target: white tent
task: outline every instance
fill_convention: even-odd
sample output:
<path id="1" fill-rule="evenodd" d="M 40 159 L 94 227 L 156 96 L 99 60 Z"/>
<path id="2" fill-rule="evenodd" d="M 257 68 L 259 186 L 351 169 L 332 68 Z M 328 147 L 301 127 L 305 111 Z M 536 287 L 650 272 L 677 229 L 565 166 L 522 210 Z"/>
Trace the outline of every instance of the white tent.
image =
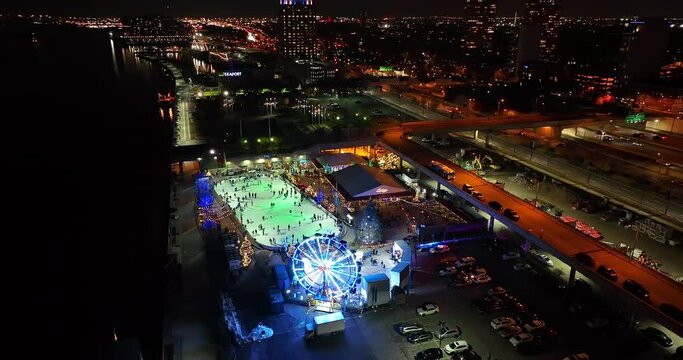
<path id="1" fill-rule="evenodd" d="M 337 189 L 344 195 L 347 200 L 355 200 L 373 197 L 394 196 L 398 196 L 407 195 L 409 192 L 396 180 L 392 176 L 377 168 L 357 164 L 345 168 L 331 174 L 332 180 L 336 182 Z"/>

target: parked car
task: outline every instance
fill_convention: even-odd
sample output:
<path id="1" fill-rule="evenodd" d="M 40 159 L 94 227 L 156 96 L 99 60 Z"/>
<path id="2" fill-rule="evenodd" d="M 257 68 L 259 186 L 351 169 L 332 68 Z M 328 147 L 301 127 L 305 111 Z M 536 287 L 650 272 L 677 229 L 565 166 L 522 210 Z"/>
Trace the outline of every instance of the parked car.
<path id="1" fill-rule="evenodd" d="M 505 216 L 514 221 L 518 221 L 520 219 L 519 215 L 514 209 L 506 208 L 503 213 Z"/>
<path id="2" fill-rule="evenodd" d="M 521 333 L 510 338 L 509 340 L 511 344 L 515 347 L 520 344 L 522 343 L 529 342 L 533 340 L 533 335 L 532 335 L 528 333 Z"/>
<path id="3" fill-rule="evenodd" d="M 668 138 L 668 136 L 664 135 L 655 135 L 651 138 L 654 140 L 659 140 L 659 141 L 663 140 L 667 140 Z"/>
<path id="4" fill-rule="evenodd" d="M 622 285 L 624 289 L 639 298 L 649 303 L 650 301 L 650 295 L 648 290 L 640 284 L 635 281 L 631 279 L 626 279 Z"/>
<path id="5" fill-rule="evenodd" d="M 476 351 L 472 350 L 469 351 L 457 354 L 452 357 L 452 360 L 482 360 L 482 358 Z"/>
<path id="6" fill-rule="evenodd" d="M 484 196 L 481 192 L 477 191 L 472 191 L 471 195 L 476 199 L 482 201 L 484 201 Z"/>
<path id="7" fill-rule="evenodd" d="M 581 252 L 575 255 L 575 259 L 581 263 L 587 266 L 591 267 L 595 265 L 595 262 L 593 258 L 589 255 L 585 253 Z"/>
<path id="8" fill-rule="evenodd" d="M 499 211 L 503 210 L 503 207 L 499 202 L 495 201 L 489 201 L 488 204 L 491 208 L 497 211 Z"/>
<path id="9" fill-rule="evenodd" d="M 634 133 L 633 136 L 634 137 L 638 138 L 643 139 L 646 137 L 645 134 L 641 133 Z"/>
<path id="10" fill-rule="evenodd" d="M 584 212 L 591 214 L 599 212 L 605 209 L 605 205 L 594 201 L 588 200 L 583 200 L 578 203 L 578 209 Z"/>
<path id="11" fill-rule="evenodd" d="M 489 282 L 493 280 L 492 279 L 488 274 L 480 274 L 472 277 L 472 281 L 477 284 L 484 284 Z"/>
<path id="12" fill-rule="evenodd" d="M 421 331 L 412 334 L 407 337 L 407 341 L 414 344 L 415 343 L 420 343 L 432 340 L 434 335 L 430 332 L 426 331 Z"/>
<path id="13" fill-rule="evenodd" d="M 495 286 L 493 287 L 487 291 L 487 294 L 492 295 L 499 295 L 506 294 L 507 292 L 503 287 L 499 286 Z"/>
<path id="14" fill-rule="evenodd" d="M 485 299 L 481 298 L 477 299 L 471 301 L 471 305 L 481 313 L 488 313 L 502 309 L 501 300 L 494 298 Z"/>
<path id="15" fill-rule="evenodd" d="M 505 309 L 514 313 L 527 311 L 526 310 L 526 306 L 524 304 L 520 302 L 515 299 L 515 300 L 504 302 L 503 306 Z"/>
<path id="16" fill-rule="evenodd" d="M 517 252 L 513 251 L 510 251 L 503 254 L 502 255 L 502 260 L 506 260 L 519 258 L 520 256 L 521 255 Z"/>
<path id="17" fill-rule="evenodd" d="M 449 328 L 443 331 L 438 333 L 436 336 L 437 339 L 456 338 L 460 336 L 462 333 L 462 331 L 460 327 L 456 326 L 455 328 Z"/>
<path id="18" fill-rule="evenodd" d="M 612 209 L 605 212 L 601 215 L 601 219 L 604 221 L 618 220 L 620 218 L 626 217 L 628 213 L 626 210 L 622 209 Z"/>
<path id="19" fill-rule="evenodd" d="M 468 256 L 466 257 L 460 258 L 460 259 L 456 261 L 456 267 L 460 268 L 473 265 L 476 263 L 476 259 L 474 257 Z"/>
<path id="20" fill-rule="evenodd" d="M 662 303 L 659 308 L 663 313 L 678 321 L 683 323 L 683 311 L 677 307 L 673 305 L 666 303 Z"/>
<path id="21" fill-rule="evenodd" d="M 672 339 L 668 337 L 665 333 L 658 329 L 653 327 L 648 327 L 640 330 L 647 338 L 655 342 L 664 347 L 672 347 L 673 343 Z"/>
<path id="22" fill-rule="evenodd" d="M 613 281 L 616 281 L 618 277 L 617 273 L 611 268 L 607 266 L 603 265 L 600 265 L 597 270 L 597 273 L 606 278 Z"/>
<path id="23" fill-rule="evenodd" d="M 539 320 L 541 318 L 538 314 L 525 309 L 526 310 L 517 311 L 513 314 L 508 316 L 510 316 L 514 318 L 517 322 L 517 324 L 522 325 L 528 324 L 529 323 L 535 320 Z"/>
<path id="24" fill-rule="evenodd" d="M 465 341 L 463 340 L 459 340 L 451 343 L 445 346 L 444 349 L 445 353 L 450 355 L 453 354 L 462 353 L 471 350 L 471 346 Z"/>
<path id="25" fill-rule="evenodd" d="M 497 330 L 501 328 L 516 325 L 516 321 L 510 317 L 504 316 L 500 317 L 498 317 L 493 319 L 490 324 L 494 330 Z"/>
<path id="26" fill-rule="evenodd" d="M 529 322 L 524 325 L 524 330 L 530 333 L 538 329 L 545 327 L 545 321 L 541 320 L 536 319 L 538 320 L 533 320 Z"/>
<path id="27" fill-rule="evenodd" d="M 517 271 L 526 270 L 530 269 L 532 267 L 526 263 L 518 262 L 513 265 L 513 269 Z"/>
<path id="28" fill-rule="evenodd" d="M 534 256 L 535 260 L 536 259 L 543 264 L 549 267 L 551 267 L 554 265 L 552 260 L 546 255 L 545 254 L 535 253 Z"/>
<path id="29" fill-rule="evenodd" d="M 429 252 L 433 254 L 438 254 L 448 252 L 450 249 L 448 245 L 441 244 L 430 248 Z"/>
<path id="30" fill-rule="evenodd" d="M 498 333 L 501 337 L 506 338 L 517 335 L 523 332 L 523 330 L 520 326 L 514 325 L 509 326 L 503 327 L 498 330 Z"/>
<path id="31" fill-rule="evenodd" d="M 454 274 L 458 272 L 458 269 L 455 267 L 446 267 L 438 270 L 438 272 L 439 276 L 443 277 L 445 276 Z"/>
<path id="32" fill-rule="evenodd" d="M 415 359 L 418 360 L 438 360 L 442 358 L 443 357 L 443 353 L 441 349 L 437 348 L 428 348 L 416 354 Z"/>
<path id="33" fill-rule="evenodd" d="M 457 276 L 454 278 L 452 278 L 448 286 L 451 287 L 460 288 L 472 285 L 473 281 L 472 280 L 469 276 Z"/>
<path id="34" fill-rule="evenodd" d="M 422 316 L 430 315 L 435 314 L 439 312 L 439 306 L 435 303 L 426 303 L 416 308 L 417 315 Z"/>
<path id="35" fill-rule="evenodd" d="M 483 268 L 474 267 L 474 268 L 467 269 L 467 273 L 472 276 L 487 275 L 487 270 Z"/>
<path id="36" fill-rule="evenodd" d="M 406 335 L 417 332 L 423 331 L 425 330 L 424 326 L 418 323 L 412 322 L 408 322 L 410 323 L 403 323 L 398 326 L 398 330 L 401 335 Z"/>

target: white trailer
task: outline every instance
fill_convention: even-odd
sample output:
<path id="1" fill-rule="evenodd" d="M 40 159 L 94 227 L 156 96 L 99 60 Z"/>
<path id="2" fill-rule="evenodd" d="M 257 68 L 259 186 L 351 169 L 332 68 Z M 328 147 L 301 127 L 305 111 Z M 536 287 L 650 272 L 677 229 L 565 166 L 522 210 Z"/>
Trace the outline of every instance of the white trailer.
<path id="1" fill-rule="evenodd" d="M 328 314 L 314 317 L 313 322 L 306 324 L 306 338 L 312 338 L 318 336 L 343 332 L 345 328 L 345 320 L 343 314 L 339 312 Z"/>

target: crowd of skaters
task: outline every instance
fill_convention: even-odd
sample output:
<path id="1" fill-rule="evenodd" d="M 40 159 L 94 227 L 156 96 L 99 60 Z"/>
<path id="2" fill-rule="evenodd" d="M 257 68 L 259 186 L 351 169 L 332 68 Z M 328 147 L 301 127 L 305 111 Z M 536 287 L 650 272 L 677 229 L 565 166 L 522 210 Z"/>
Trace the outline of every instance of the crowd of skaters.
<path id="1" fill-rule="evenodd" d="M 273 234 L 278 235 L 274 237 L 262 238 L 272 245 L 277 246 L 297 243 L 304 239 L 304 235 L 296 236 L 293 232 L 305 225 L 317 222 L 317 232 L 327 230 L 323 224 L 324 220 L 330 219 L 330 215 L 326 213 L 325 215 L 313 214 L 310 218 L 310 222 L 306 221 L 302 206 L 306 196 L 302 190 L 285 181 L 285 187 L 277 188 L 273 186 L 273 181 L 280 177 L 273 172 L 256 171 L 245 176 L 224 178 L 220 182 L 217 191 L 227 202 L 231 203 L 245 229 L 253 235 L 266 236 Z M 261 223 L 257 224 L 253 219 L 243 219 L 244 212 L 254 205 L 254 199 L 262 200 L 268 197 L 275 200 L 269 203 L 270 209 L 274 208 L 283 201 L 292 204 L 288 210 L 289 215 L 298 218 L 288 224 L 276 225 L 269 228 L 264 222 L 273 218 L 272 214 L 261 215 Z M 253 191 L 250 187 L 254 185 L 265 185 L 266 190 Z M 341 233 L 343 227 L 341 222 L 335 218 L 335 224 Z M 259 211 L 265 210 L 261 207 Z"/>

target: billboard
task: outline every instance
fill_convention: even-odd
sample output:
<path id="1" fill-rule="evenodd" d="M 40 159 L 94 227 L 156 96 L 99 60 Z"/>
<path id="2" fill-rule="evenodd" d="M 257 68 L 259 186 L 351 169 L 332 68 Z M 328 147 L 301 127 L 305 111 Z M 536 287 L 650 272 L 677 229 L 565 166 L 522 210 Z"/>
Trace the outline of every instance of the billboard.
<path id="1" fill-rule="evenodd" d="M 641 112 L 640 113 L 632 114 L 627 115 L 625 119 L 626 123 L 638 123 L 643 122 L 646 120 L 645 113 Z"/>

